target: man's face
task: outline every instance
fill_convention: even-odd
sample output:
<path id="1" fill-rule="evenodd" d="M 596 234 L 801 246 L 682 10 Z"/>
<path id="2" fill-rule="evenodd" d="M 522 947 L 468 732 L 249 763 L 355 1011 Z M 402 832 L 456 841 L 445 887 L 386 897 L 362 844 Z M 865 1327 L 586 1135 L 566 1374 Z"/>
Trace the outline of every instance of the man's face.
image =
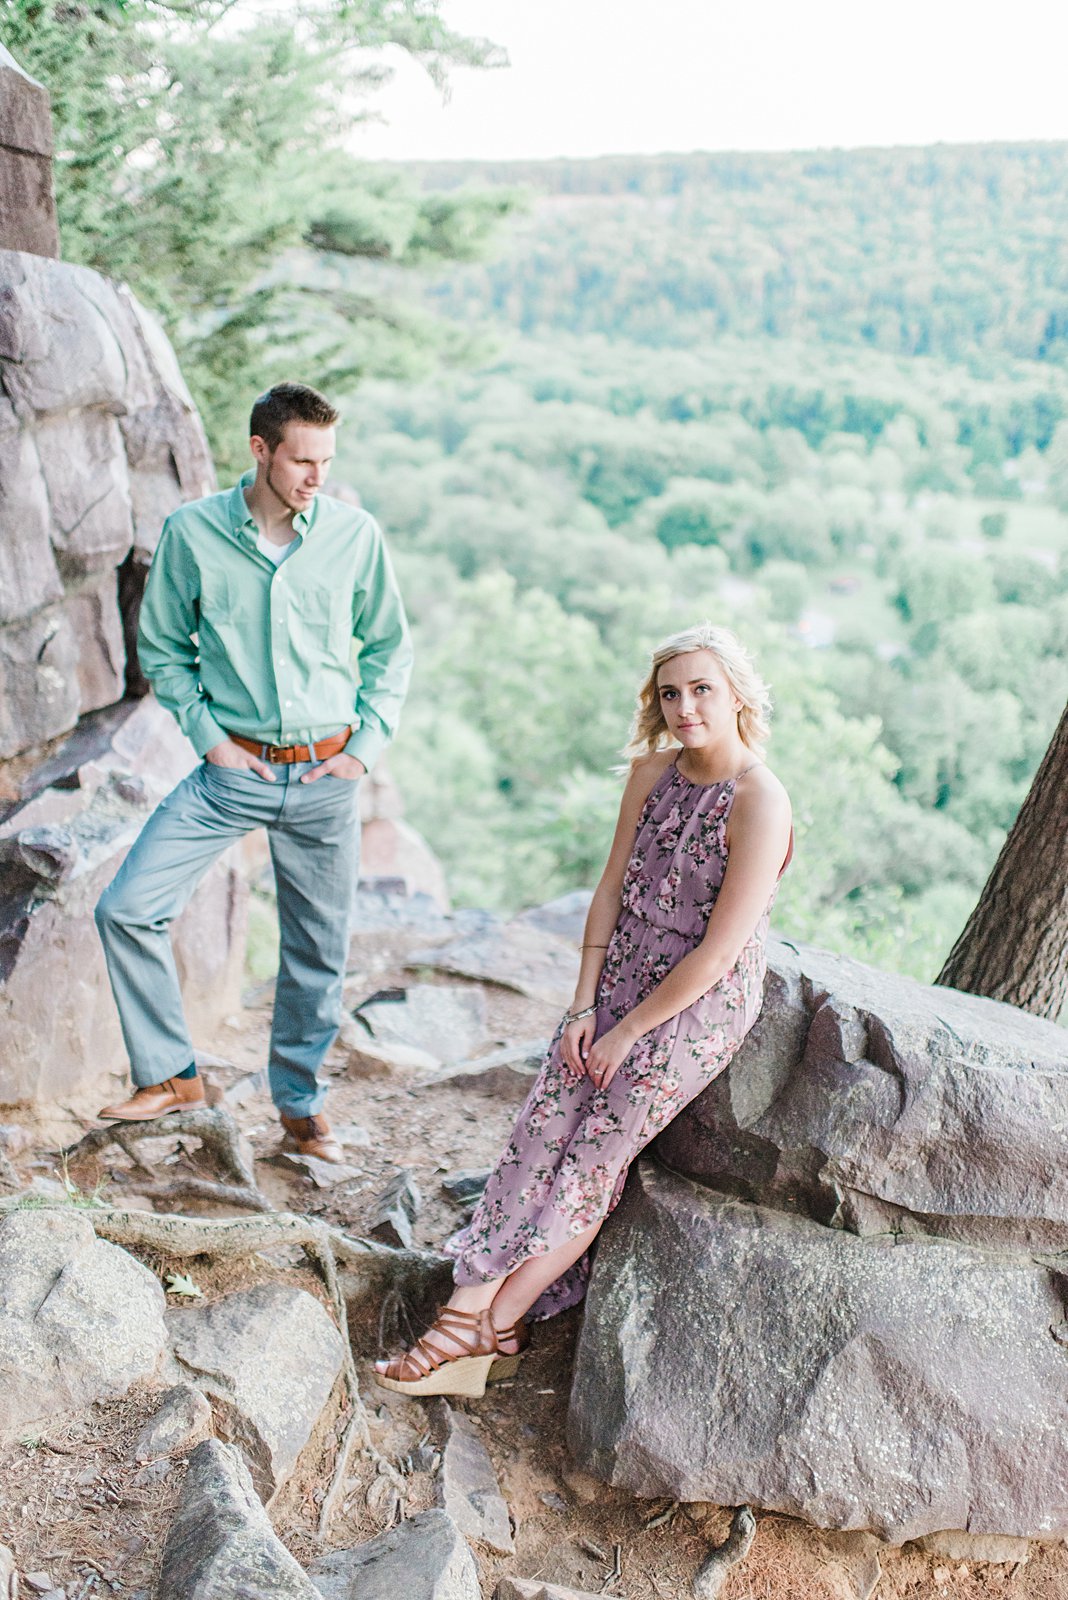
<path id="1" fill-rule="evenodd" d="M 283 439 L 272 453 L 262 438 L 254 436 L 250 443 L 261 473 L 273 494 L 293 513 L 309 510 L 316 495 L 326 480 L 335 451 L 336 432 L 333 427 L 323 427 L 292 421 L 286 425 Z"/>

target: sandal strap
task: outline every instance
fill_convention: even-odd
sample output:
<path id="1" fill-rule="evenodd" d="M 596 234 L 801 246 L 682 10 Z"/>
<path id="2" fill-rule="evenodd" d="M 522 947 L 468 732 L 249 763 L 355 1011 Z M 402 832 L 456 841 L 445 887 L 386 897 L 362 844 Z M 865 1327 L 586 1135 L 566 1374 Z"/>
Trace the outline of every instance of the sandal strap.
<path id="1" fill-rule="evenodd" d="M 484 1347 L 485 1313 L 466 1312 L 446 1305 L 440 1310 L 431 1326 L 400 1359 L 399 1374 L 410 1361 L 420 1379 L 452 1361 L 469 1357 L 493 1353 Z M 435 1334 L 442 1335 L 454 1348 L 450 1349 L 434 1338 Z M 473 1333 L 479 1336 L 472 1344 L 460 1335 Z"/>

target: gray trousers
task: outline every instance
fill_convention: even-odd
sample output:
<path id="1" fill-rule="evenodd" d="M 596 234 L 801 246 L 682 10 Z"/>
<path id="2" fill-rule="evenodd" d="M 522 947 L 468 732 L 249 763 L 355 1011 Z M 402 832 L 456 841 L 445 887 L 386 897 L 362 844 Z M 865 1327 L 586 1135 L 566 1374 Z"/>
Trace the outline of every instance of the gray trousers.
<path id="1" fill-rule="evenodd" d="M 272 1097 L 279 1110 L 302 1117 L 320 1110 L 326 1095 L 317 1075 L 338 1028 L 352 902 L 359 862 L 358 782 L 327 775 L 308 785 L 298 781 L 313 763 L 274 766 L 274 784 L 251 771 L 201 763 L 155 810 L 96 908 L 96 917 L 136 1087 L 156 1084 L 187 1068 L 193 1059 L 169 933 L 170 922 L 185 908 L 204 872 L 228 846 L 255 827 L 266 827 L 276 880 L 280 929 L 280 962 L 270 1043 L 269 1078 Z"/>

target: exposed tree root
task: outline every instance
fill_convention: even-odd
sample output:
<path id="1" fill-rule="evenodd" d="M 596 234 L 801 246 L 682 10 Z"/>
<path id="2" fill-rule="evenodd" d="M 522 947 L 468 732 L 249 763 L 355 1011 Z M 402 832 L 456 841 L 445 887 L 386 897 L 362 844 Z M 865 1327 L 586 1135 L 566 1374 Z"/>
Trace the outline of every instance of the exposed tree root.
<path id="1" fill-rule="evenodd" d="M 251 1154 L 231 1113 L 222 1107 L 199 1107 L 143 1122 L 119 1122 L 91 1130 L 63 1153 L 69 1162 L 96 1155 L 113 1145 L 121 1149 L 152 1182 L 139 1190 L 151 1198 L 175 1201 L 193 1198 L 249 1208 L 254 1211 L 271 1212 L 272 1206 L 257 1185 Z M 194 1175 L 178 1174 L 167 1180 L 159 1179 L 158 1169 L 146 1161 L 136 1147 L 143 1140 L 177 1135 L 197 1138 L 228 1181 L 220 1183 Z"/>
<path id="2" fill-rule="evenodd" d="M 756 1520 L 751 1508 L 743 1505 L 735 1510 L 727 1537 L 723 1544 L 713 1549 L 699 1568 L 693 1580 L 692 1592 L 696 1600 L 717 1600 L 729 1570 L 746 1557 L 752 1545 L 756 1530 Z"/>

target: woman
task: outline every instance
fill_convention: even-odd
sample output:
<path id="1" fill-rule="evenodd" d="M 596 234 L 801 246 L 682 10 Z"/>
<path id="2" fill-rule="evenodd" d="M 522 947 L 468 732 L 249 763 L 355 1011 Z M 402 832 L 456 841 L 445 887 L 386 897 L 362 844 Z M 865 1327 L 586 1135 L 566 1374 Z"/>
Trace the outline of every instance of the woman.
<path id="1" fill-rule="evenodd" d="M 769 692 L 742 646 L 730 631 L 705 623 L 669 638 L 654 652 L 628 752 L 632 759 L 611 851 L 587 917 L 576 995 L 471 1222 L 445 1246 L 455 1257 L 455 1290 L 428 1333 L 403 1355 L 376 1363 L 376 1377 L 385 1387 L 414 1395 L 484 1393 L 485 1381 L 512 1373 L 526 1340 L 523 1316 L 544 1317 L 579 1301 L 586 1286 L 586 1251 L 620 1196 L 629 1163 L 681 1108 L 723 1071 L 757 1017 L 762 999 L 768 920 L 776 886 L 793 850 L 789 799 L 758 755 L 768 735 Z"/>

